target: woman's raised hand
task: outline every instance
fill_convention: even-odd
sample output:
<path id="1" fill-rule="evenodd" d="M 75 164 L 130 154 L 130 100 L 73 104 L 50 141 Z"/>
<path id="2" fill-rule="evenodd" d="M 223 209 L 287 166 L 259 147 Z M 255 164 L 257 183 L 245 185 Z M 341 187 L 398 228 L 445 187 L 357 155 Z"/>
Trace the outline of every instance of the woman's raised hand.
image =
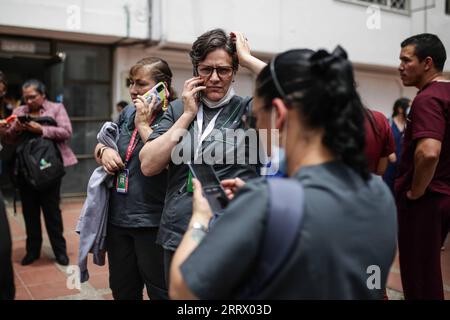
<path id="1" fill-rule="evenodd" d="M 248 40 L 242 32 L 235 31 L 230 33 L 231 40 L 232 40 L 236 47 L 236 51 L 238 56 L 239 62 L 241 66 L 246 68 L 253 72 L 257 76 L 266 65 L 266 63 L 258 59 L 251 54 L 250 46 L 249 45 Z"/>
<path id="2" fill-rule="evenodd" d="M 135 126 L 137 129 L 140 125 L 149 126 L 153 113 L 154 106 L 157 100 L 154 95 L 153 97 L 152 95 L 152 99 L 149 104 L 144 97 L 140 96 L 138 96 L 138 98 L 133 101 L 134 104 L 136 108 L 135 122 Z"/>
<path id="3" fill-rule="evenodd" d="M 239 59 L 239 64 L 244 67 L 248 68 L 249 67 L 249 63 L 252 57 L 250 47 L 248 41 L 248 40 L 242 32 L 236 32 L 231 32 L 230 35 L 231 38 L 236 47 L 237 54 Z"/>

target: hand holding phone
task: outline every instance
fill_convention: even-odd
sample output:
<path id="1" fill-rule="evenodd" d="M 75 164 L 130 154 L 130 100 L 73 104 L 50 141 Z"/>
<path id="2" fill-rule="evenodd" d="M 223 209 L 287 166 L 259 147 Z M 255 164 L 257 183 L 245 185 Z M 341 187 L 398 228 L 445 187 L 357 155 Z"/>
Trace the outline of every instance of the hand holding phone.
<path id="1" fill-rule="evenodd" d="M 197 114 L 199 106 L 199 100 L 198 93 L 199 93 L 207 88 L 204 85 L 204 80 L 200 77 L 195 77 L 185 81 L 183 90 L 182 94 L 182 98 L 184 109 L 184 113 L 190 115 L 191 119 L 194 120 Z"/>
<path id="2" fill-rule="evenodd" d="M 192 181 L 193 186 L 192 203 L 192 220 L 205 226 L 209 224 L 210 220 L 215 216 L 208 201 L 204 196 L 203 189 L 200 181 L 194 178 Z"/>
<path id="3" fill-rule="evenodd" d="M 17 115 L 13 114 L 14 115 L 11 115 L 7 118 L 4 120 L 6 124 L 10 124 L 14 122 L 17 118 Z"/>
<path id="4" fill-rule="evenodd" d="M 153 107 L 153 111 L 160 110 L 164 105 L 164 103 L 167 98 L 167 89 L 164 83 L 160 82 L 157 84 L 151 89 L 143 95 L 143 97 L 149 105 L 152 101 L 152 97 L 156 97 L 156 101 Z"/>
<path id="5" fill-rule="evenodd" d="M 188 164 L 190 170 L 191 170 L 193 177 L 200 181 L 202 185 L 202 189 L 203 193 L 209 204 L 214 213 L 218 213 L 222 211 L 228 205 L 229 201 L 224 189 L 223 188 L 217 175 L 211 165 L 203 164 Z"/>

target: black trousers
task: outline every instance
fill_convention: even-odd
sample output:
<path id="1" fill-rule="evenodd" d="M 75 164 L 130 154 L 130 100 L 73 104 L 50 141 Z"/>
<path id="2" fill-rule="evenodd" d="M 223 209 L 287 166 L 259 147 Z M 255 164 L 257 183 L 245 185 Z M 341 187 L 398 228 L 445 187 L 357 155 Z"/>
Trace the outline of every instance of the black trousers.
<path id="1" fill-rule="evenodd" d="M 2 195 L 0 191 L 0 300 L 13 300 L 15 296 L 15 292 L 14 277 L 11 256 L 12 258 L 12 247 L 11 236 Z"/>
<path id="2" fill-rule="evenodd" d="M 168 288 L 169 288 L 170 282 L 170 268 L 173 257 L 175 253 L 175 252 L 170 250 L 164 249 L 164 262 L 165 276 L 165 280 L 167 287 Z"/>
<path id="3" fill-rule="evenodd" d="M 155 243 L 158 228 L 122 228 L 109 224 L 107 231 L 107 248 L 110 274 L 109 281 L 113 296 L 115 300 L 142 300 L 144 285 L 151 300 L 168 300 L 167 288 L 165 284 L 163 256 L 163 250 L 161 246 Z"/>
<path id="4" fill-rule="evenodd" d="M 45 223 L 50 242 L 55 256 L 63 254 L 66 254 L 66 242 L 63 236 L 63 224 L 60 206 L 60 197 L 61 179 L 52 186 L 42 191 L 38 191 L 24 182 L 19 180 L 19 190 L 22 203 L 23 213 L 27 233 L 26 248 L 27 254 L 39 257 L 42 244 L 42 235 L 40 213 L 42 208 Z"/>

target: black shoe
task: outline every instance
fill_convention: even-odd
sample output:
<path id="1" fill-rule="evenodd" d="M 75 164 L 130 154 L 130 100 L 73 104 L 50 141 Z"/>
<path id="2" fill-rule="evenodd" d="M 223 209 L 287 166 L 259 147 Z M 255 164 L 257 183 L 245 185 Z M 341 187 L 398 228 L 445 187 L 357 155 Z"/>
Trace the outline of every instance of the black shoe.
<path id="1" fill-rule="evenodd" d="M 65 254 L 61 254 L 56 256 L 56 262 L 61 265 L 66 266 L 69 264 L 69 259 L 67 255 Z"/>
<path id="2" fill-rule="evenodd" d="M 22 265 L 24 266 L 32 264 L 34 261 L 39 259 L 39 255 L 36 255 L 26 254 L 26 256 L 22 259 L 21 264 Z"/>

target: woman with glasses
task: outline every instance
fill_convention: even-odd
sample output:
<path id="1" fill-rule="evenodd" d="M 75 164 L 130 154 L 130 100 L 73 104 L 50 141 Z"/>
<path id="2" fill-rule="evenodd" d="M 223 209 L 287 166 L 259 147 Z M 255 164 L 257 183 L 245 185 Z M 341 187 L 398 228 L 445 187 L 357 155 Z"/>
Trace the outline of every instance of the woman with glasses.
<path id="1" fill-rule="evenodd" d="M 278 185 L 290 183 L 284 192 L 282 208 L 302 216 L 289 243 L 282 242 L 275 248 L 280 250 L 289 245 L 281 264 L 269 278 L 261 277 L 262 286 L 250 286 L 254 291 L 247 291 L 251 279 L 260 269 L 260 258 L 271 244 L 283 238 L 283 232 L 271 238 L 263 248 L 266 232 L 279 219 L 285 219 L 284 211 L 277 215 L 268 214 L 273 203 L 281 204 L 279 199 L 274 198 L 273 179 L 254 179 L 239 190 L 219 220 L 208 230 L 211 213 L 208 203 L 202 194 L 200 183 L 194 179 L 193 213 L 189 226 L 173 258 L 169 296 L 178 299 L 230 299 L 249 296 L 255 299 L 381 299 L 396 248 L 396 213 L 394 201 L 387 186 L 380 180 L 370 175 L 364 153 L 365 138 L 364 129 L 364 109 L 355 88 L 353 70 L 344 50 L 339 47 L 332 53 L 322 50 L 316 52 L 304 49 L 287 51 L 275 57 L 257 78 L 253 110 L 259 129 L 280 129 L 280 144 L 285 150 L 288 179 L 277 179 Z M 262 270 L 270 270 L 273 259 Z M 303 201 L 298 201 L 303 192 Z"/>
<path id="2" fill-rule="evenodd" d="M 228 36 L 222 29 L 215 29 L 200 36 L 193 44 L 190 55 L 193 66 L 194 77 L 185 82 L 181 99 L 173 102 L 164 116 L 159 127 L 155 129 L 140 153 L 141 167 L 144 174 L 150 176 L 157 174 L 168 167 L 168 187 L 163 214 L 157 241 L 165 250 L 165 269 L 169 270 L 171 258 L 187 228 L 192 212 L 192 178 L 187 163 L 194 161 L 213 165 L 219 179 L 231 179 L 237 177 L 245 180 L 257 176 L 256 163 L 249 162 L 249 149 L 245 148 L 239 153 L 239 148 L 225 139 L 226 132 L 244 129 L 245 125 L 241 119 L 244 114 L 248 113 L 252 102 L 252 98 L 244 98 L 236 95 L 233 84 L 240 64 L 257 75 L 265 64 L 251 55 L 247 42 L 243 34 L 236 32 Z M 225 154 L 233 154 L 237 151 L 237 156 L 227 158 Z M 220 150 L 226 150 L 223 154 Z"/>
<path id="3" fill-rule="evenodd" d="M 22 87 L 23 99 L 26 105 L 14 109 L 13 114 L 17 117 L 5 134 L 5 141 L 14 144 L 22 144 L 34 137 L 39 137 L 55 141 L 65 167 L 77 164 L 77 160 L 68 143 L 72 135 L 72 126 L 64 105 L 47 100 L 44 85 L 41 81 L 32 79 L 25 82 Z M 40 213 L 42 208 L 50 241 L 57 262 L 62 265 L 68 265 L 69 261 L 66 251 L 66 242 L 63 235 L 63 224 L 60 207 L 60 193 L 62 177 L 44 189 L 38 189 L 32 186 L 22 174 L 19 167 L 18 184 L 27 234 L 26 247 L 26 255 L 22 261 L 22 265 L 29 265 L 40 257 L 42 238 Z M 42 124 L 32 118 L 50 117 L 56 122 L 56 126 Z M 31 116 L 30 120 L 22 121 L 23 116 Z M 41 170 L 51 165 L 44 162 Z"/>

